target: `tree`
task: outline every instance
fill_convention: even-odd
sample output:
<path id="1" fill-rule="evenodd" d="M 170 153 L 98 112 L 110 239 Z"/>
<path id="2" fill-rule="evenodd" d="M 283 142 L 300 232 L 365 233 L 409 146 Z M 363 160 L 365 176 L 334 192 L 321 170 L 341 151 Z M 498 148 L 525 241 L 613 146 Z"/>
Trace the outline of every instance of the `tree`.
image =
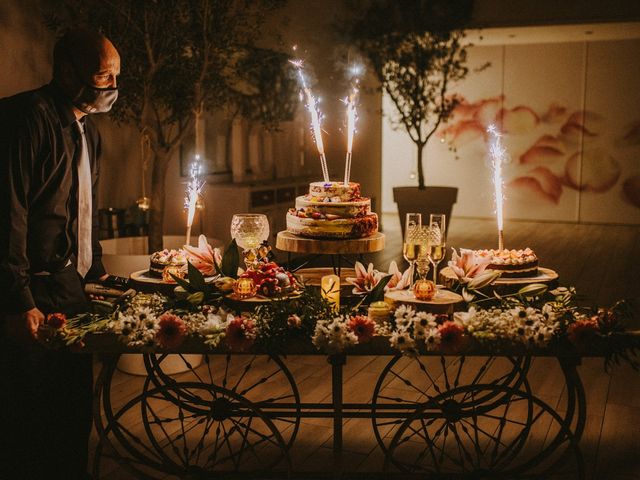
<path id="1" fill-rule="evenodd" d="M 395 115 L 391 119 L 394 125 L 405 129 L 416 146 L 419 189 L 425 189 L 423 157 L 425 146 L 441 124 L 448 119 L 460 99 L 448 93 L 451 84 L 464 78 L 469 71 L 465 65 L 468 45 L 463 44 L 465 33 L 458 27 L 469 18 L 472 7 L 471 0 L 432 1 L 416 0 L 397 2 L 390 0 L 382 1 L 355 2 L 357 16 L 347 34 L 369 60 L 382 87 L 396 107 Z"/>
<path id="2" fill-rule="evenodd" d="M 262 32 L 267 14 L 284 4 L 286 0 L 57 0 L 48 17 L 48 25 L 59 30 L 71 25 L 87 25 L 101 31 L 113 41 L 122 56 L 121 94 L 110 115 L 117 121 L 135 125 L 141 133 L 149 136 L 153 160 L 149 233 L 149 252 L 162 249 L 163 219 L 165 203 L 165 183 L 168 166 L 180 145 L 192 131 L 195 111 L 215 111 L 240 95 L 234 84 L 242 74 L 237 59 L 247 56 L 247 52 L 255 52 L 254 46 Z M 266 64 L 280 57 L 265 55 L 263 59 Z M 265 49 L 257 51 L 271 52 Z"/>

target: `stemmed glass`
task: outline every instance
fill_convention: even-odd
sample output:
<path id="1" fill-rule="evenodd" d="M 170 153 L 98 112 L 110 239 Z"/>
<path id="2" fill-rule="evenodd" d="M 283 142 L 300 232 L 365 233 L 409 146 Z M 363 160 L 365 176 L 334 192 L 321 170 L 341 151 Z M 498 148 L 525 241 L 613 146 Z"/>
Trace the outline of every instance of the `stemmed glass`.
<path id="1" fill-rule="evenodd" d="M 445 255 L 446 241 L 446 219 L 444 214 L 431 214 L 429 224 L 429 259 L 433 267 L 433 280 L 435 285 L 437 286 L 437 265 L 441 262 Z"/>
<path id="2" fill-rule="evenodd" d="M 409 264 L 411 269 L 411 287 L 413 287 L 413 281 L 415 269 L 415 263 L 417 259 L 419 247 L 419 238 L 421 234 L 422 222 L 422 217 L 420 213 L 407 213 L 406 216 L 403 246 L 403 255 L 405 259 Z"/>
<path id="3" fill-rule="evenodd" d="M 425 225 L 420 228 L 416 244 L 418 245 L 416 259 L 416 264 L 418 272 L 418 277 L 421 279 L 425 279 L 430 268 L 429 266 L 430 262 L 430 227 Z"/>
<path id="4" fill-rule="evenodd" d="M 232 237 L 236 242 L 244 251 L 243 253 L 246 266 L 249 267 L 257 261 L 258 257 L 258 250 L 262 243 L 269 238 L 269 223 L 265 214 L 235 214 L 232 219 L 230 231 Z"/>

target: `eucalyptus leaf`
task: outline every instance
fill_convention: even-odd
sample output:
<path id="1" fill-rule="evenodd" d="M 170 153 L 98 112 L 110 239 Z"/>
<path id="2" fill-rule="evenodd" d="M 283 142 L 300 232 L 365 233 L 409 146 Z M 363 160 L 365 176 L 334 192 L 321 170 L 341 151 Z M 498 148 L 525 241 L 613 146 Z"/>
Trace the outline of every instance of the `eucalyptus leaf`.
<path id="1" fill-rule="evenodd" d="M 222 260 L 221 270 L 221 274 L 228 277 L 234 278 L 234 279 L 238 277 L 238 270 L 240 259 L 237 244 L 234 238 L 225 250 Z"/>

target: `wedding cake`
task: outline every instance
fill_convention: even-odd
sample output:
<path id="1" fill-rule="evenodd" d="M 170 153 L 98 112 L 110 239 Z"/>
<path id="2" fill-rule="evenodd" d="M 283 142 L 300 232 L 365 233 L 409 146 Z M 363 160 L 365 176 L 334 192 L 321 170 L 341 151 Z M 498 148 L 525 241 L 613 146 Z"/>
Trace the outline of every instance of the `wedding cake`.
<path id="1" fill-rule="evenodd" d="M 371 199 L 361 196 L 359 183 L 350 182 L 347 186 L 342 182 L 312 182 L 309 187 L 309 193 L 296 198 L 295 207 L 290 209 L 287 214 L 287 230 L 294 234 L 309 238 L 326 239 L 342 239 L 361 238 L 370 236 L 378 231 L 378 216 L 371 211 Z"/>

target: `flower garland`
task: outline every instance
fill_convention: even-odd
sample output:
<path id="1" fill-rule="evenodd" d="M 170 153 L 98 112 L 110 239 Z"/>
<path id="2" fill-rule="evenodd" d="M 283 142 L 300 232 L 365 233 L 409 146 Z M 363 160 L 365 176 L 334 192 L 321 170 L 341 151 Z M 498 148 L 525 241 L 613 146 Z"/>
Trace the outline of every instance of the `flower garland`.
<path id="1" fill-rule="evenodd" d="M 207 347 L 214 348 L 224 345 L 232 352 L 248 351 L 254 346 L 274 354 L 285 353 L 292 341 L 310 341 L 321 352 L 336 354 L 372 340 L 375 336 L 387 338 L 390 346 L 402 354 L 416 355 L 422 352 L 463 353 L 474 346 L 488 352 L 513 347 L 524 349 L 562 348 L 581 352 L 590 352 L 595 348 L 605 356 L 605 367 L 624 360 L 636 368 L 640 367 L 637 356 L 640 351 L 640 337 L 620 334 L 624 332 L 623 320 L 628 313 L 621 302 L 609 310 L 587 311 L 580 309 L 573 304 L 575 289 L 559 288 L 550 292 L 535 286 L 528 286 L 516 294 L 492 299 L 494 304 L 485 308 L 473 303 L 467 310 L 450 315 L 436 315 L 416 310 L 410 306 L 400 305 L 386 321 L 378 323 L 362 313 L 361 303 L 354 307 L 345 307 L 338 312 L 314 289 L 304 289 L 299 299 L 275 299 L 257 308 L 254 312 L 238 315 L 225 308 L 222 301 L 212 304 L 204 303 L 201 295 L 199 302 L 170 299 L 158 294 L 138 293 L 107 314 L 88 314 L 70 319 L 61 314 L 50 314 L 45 322 L 43 339 L 50 343 L 61 341 L 70 346 L 80 347 L 87 333 L 111 333 L 117 335 L 123 344 L 134 349 L 177 349 L 189 337 L 199 338 Z"/>

